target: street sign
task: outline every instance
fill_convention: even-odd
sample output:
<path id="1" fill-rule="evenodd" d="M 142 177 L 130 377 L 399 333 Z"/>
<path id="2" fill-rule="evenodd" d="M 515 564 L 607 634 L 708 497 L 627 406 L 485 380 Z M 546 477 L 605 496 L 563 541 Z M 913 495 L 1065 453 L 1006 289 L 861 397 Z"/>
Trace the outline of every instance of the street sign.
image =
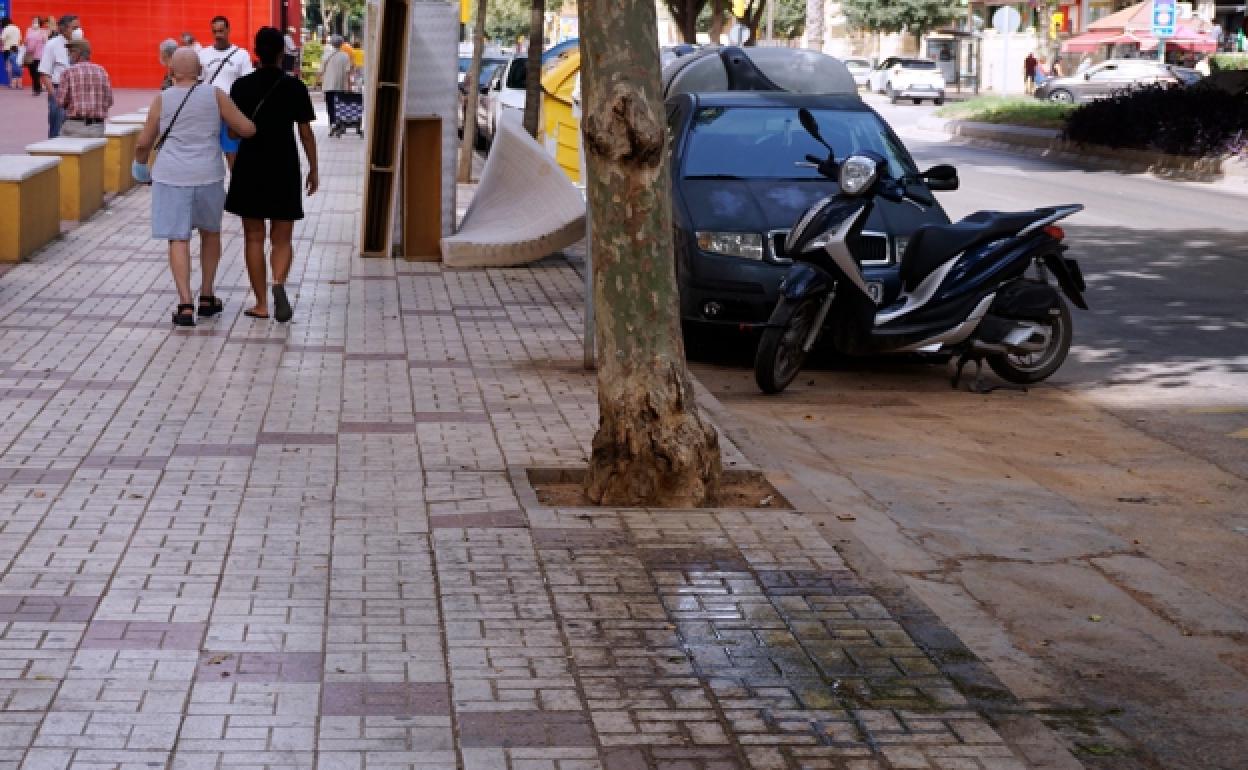
<path id="1" fill-rule="evenodd" d="M 994 29 L 999 33 L 1003 35 L 1011 34 L 1015 32 L 1019 29 L 1022 19 L 1021 15 L 1016 9 L 1011 6 L 1002 6 L 992 15 L 992 24 Z"/>
<path id="2" fill-rule="evenodd" d="M 1177 9 L 1175 0 L 1153 0 L 1152 13 L 1152 32 L 1155 37 L 1159 38 L 1171 37 L 1175 35 L 1176 27 Z"/>

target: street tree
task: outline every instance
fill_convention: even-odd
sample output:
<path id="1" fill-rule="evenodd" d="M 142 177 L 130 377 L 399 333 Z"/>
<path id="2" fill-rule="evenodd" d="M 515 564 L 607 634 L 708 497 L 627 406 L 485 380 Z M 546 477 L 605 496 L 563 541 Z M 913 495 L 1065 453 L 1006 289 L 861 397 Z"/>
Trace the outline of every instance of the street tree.
<path id="1" fill-rule="evenodd" d="M 671 197 L 665 114 L 661 98 L 656 12 L 653 0 L 579 0 L 584 106 L 582 123 L 591 218 L 600 422 L 594 441 L 585 492 L 594 503 L 612 506 L 688 507 L 704 505 L 715 495 L 722 472 L 717 433 L 699 414 L 691 378 L 686 367 L 679 318 L 673 254 Z"/>
<path id="2" fill-rule="evenodd" d="M 539 133 L 541 114 L 542 90 L 541 79 L 542 55 L 544 46 L 545 8 L 545 0 L 531 0 L 531 14 L 526 75 L 526 97 L 523 124 L 526 131 L 536 139 Z"/>
<path id="3" fill-rule="evenodd" d="M 687 43 L 695 43 L 698 29 L 698 21 L 709 0 L 664 0 L 666 6 L 677 26 L 683 40 Z"/>
<path id="4" fill-rule="evenodd" d="M 530 28 L 531 0 L 491 0 L 487 15 L 486 34 L 489 39 L 505 45 L 514 44 L 521 35 L 528 34 Z"/>
<path id="5" fill-rule="evenodd" d="M 929 31 L 958 17 L 962 12 L 957 0 L 843 0 L 843 11 L 850 24 L 860 29 L 875 32 L 906 32 L 914 35 L 921 47 L 922 36 Z"/>
<path id="6" fill-rule="evenodd" d="M 488 6 L 488 0 L 477 0 L 473 39 L 473 55 L 465 81 L 466 93 L 463 133 L 457 177 L 459 183 L 468 183 L 472 181 L 472 170 L 477 134 L 476 116 L 480 93 L 480 79 L 481 61 L 483 56 Z"/>
<path id="7" fill-rule="evenodd" d="M 824 0 L 806 0 L 805 34 L 806 40 L 806 47 L 820 51 L 823 49 L 825 24 L 826 17 L 825 13 Z"/>

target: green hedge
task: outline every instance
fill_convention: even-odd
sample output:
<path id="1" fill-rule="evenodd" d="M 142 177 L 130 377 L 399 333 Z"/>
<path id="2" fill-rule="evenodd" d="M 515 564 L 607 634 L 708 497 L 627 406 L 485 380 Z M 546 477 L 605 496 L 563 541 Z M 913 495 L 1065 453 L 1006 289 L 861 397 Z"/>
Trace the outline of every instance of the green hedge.
<path id="1" fill-rule="evenodd" d="M 1248 94 L 1234 95 L 1212 87 L 1175 88 L 1156 85 L 1131 90 L 1078 108 L 1067 117 L 1065 137 L 1072 142 L 1196 157 L 1214 156 L 1241 151 L 1248 124 Z"/>
<path id="2" fill-rule="evenodd" d="M 1242 53 L 1219 53 L 1211 56 L 1210 59 L 1211 70 L 1215 71 L 1232 70 L 1248 70 L 1248 54 Z"/>
<path id="3" fill-rule="evenodd" d="M 1064 126 L 1065 117 L 1075 108 L 1070 105 L 1023 96 L 982 95 L 962 102 L 949 103 L 936 111 L 939 116 L 957 120 L 1060 129 Z"/>

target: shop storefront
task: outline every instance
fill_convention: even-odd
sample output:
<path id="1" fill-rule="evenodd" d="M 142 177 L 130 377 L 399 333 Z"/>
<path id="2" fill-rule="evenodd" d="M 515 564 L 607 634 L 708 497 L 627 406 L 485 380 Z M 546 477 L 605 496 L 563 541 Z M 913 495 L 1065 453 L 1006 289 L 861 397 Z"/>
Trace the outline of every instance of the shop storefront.
<path id="1" fill-rule="evenodd" d="M 115 88 L 157 88 L 163 76 L 158 59 L 158 48 L 161 41 L 189 31 L 202 45 L 211 45 L 211 18 L 219 14 L 231 19 L 232 41 L 250 50 L 255 33 L 262 26 L 281 27 L 284 18 L 287 26 L 302 27 L 302 0 L 218 0 L 208 5 L 188 1 L 132 0 L 74 0 L 70 3 L 39 0 L 10 0 L 14 18 L 24 30 L 35 15 L 47 16 L 73 13 L 80 17 L 84 35 L 92 44 L 94 61 L 107 69 Z"/>

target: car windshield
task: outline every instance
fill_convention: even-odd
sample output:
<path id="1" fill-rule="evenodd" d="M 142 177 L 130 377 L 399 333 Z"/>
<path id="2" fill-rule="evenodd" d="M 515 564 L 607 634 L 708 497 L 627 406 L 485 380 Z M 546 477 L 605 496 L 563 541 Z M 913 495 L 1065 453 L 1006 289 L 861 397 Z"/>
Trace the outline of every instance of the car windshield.
<path id="1" fill-rule="evenodd" d="M 686 178 L 715 177 L 790 179 L 821 178 L 816 170 L 795 166 L 809 154 L 824 158 L 828 152 L 800 126 L 797 108 L 709 107 L 699 110 L 694 118 L 685 154 L 683 173 Z M 873 151 L 887 158 L 891 175 L 895 178 L 916 174 L 917 170 L 905 149 L 896 141 L 878 116 L 868 111 L 817 109 L 811 110 L 825 137 L 834 148 L 836 159 L 843 159 L 856 152 Z"/>
<path id="2" fill-rule="evenodd" d="M 905 59 L 900 62 L 904 69 L 923 70 L 935 70 L 938 68 L 936 62 L 928 60 L 914 59 Z"/>

